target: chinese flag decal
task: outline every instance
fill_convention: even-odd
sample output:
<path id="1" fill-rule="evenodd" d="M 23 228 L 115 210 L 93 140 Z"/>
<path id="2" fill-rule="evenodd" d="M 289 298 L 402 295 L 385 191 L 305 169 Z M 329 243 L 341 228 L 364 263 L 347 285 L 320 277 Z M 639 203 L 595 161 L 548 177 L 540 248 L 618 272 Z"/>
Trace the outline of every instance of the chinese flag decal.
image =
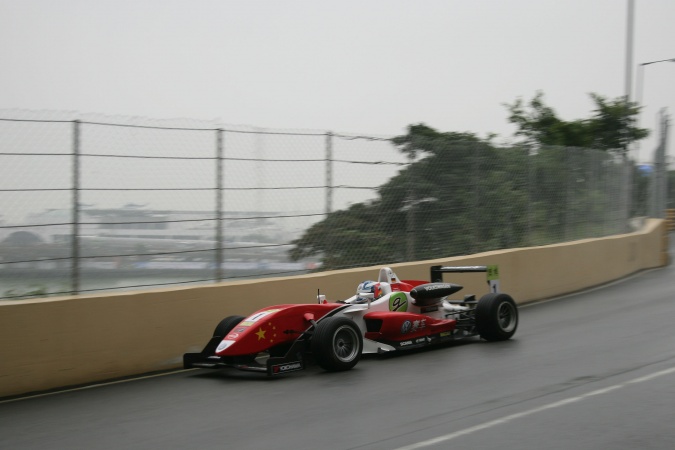
<path id="1" fill-rule="evenodd" d="M 268 322 L 268 327 L 271 327 L 267 330 L 266 330 L 261 327 L 259 329 L 255 334 L 258 336 L 258 341 L 266 339 L 269 339 L 269 343 L 273 343 L 276 337 L 277 336 L 275 332 L 276 328 L 274 325 L 273 327 L 271 322 Z M 271 336 L 267 337 L 266 334 L 269 330 L 271 335 Z"/>
<path id="2" fill-rule="evenodd" d="M 259 341 L 265 338 L 265 336 L 266 330 L 264 330 L 260 327 L 258 331 L 258 332 L 254 333 L 258 336 L 258 341 Z"/>

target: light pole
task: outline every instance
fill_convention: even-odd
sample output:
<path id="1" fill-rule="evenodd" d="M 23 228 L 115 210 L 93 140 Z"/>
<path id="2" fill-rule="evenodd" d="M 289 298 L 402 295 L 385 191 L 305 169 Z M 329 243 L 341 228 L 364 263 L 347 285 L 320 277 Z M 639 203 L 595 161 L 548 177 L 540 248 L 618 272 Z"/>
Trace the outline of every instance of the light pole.
<path id="1" fill-rule="evenodd" d="M 642 63 L 638 65 L 638 70 L 636 84 L 636 102 L 638 107 L 642 108 L 642 101 L 644 78 L 644 67 L 648 65 L 665 62 L 675 62 L 675 58 L 666 59 L 653 61 Z M 636 157 L 636 161 L 639 162 L 640 156 L 640 146 L 639 141 L 636 142 L 637 148 Z M 641 114 L 638 112 L 638 118 L 636 126 L 640 127 L 639 126 L 640 122 L 639 119 Z"/>
<path id="2" fill-rule="evenodd" d="M 627 13 L 626 54 L 626 63 L 625 68 L 626 72 L 625 79 L 625 90 L 626 102 L 631 101 L 632 77 L 633 57 L 634 13 L 634 0 L 628 0 L 627 5 L 628 6 Z"/>

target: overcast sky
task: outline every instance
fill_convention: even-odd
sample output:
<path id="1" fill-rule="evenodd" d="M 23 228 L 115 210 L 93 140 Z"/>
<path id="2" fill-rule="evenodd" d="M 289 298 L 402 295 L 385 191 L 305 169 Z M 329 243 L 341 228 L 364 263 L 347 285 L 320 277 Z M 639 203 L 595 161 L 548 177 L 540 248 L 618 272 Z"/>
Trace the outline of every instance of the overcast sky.
<path id="1" fill-rule="evenodd" d="M 0 109 L 54 110 L 156 118 L 192 118 L 263 127 L 362 133 L 391 136 L 404 133 L 408 124 L 423 122 L 442 131 L 470 131 L 478 134 L 497 133 L 500 141 L 511 140 L 514 128 L 508 124 L 505 104 L 519 97 L 530 99 L 539 89 L 561 118 L 568 120 L 590 117 L 593 105 L 588 94 L 592 92 L 612 98 L 625 94 L 627 0 L 345 0 L 333 1 L 311 0 L 0 0 Z M 675 58 L 675 0 L 635 0 L 634 66 L 647 61 Z M 675 63 L 667 62 L 645 67 L 643 127 L 655 128 L 657 110 L 663 106 L 675 113 Z M 656 141 L 652 137 L 642 144 L 644 160 Z M 669 153 L 673 153 L 675 138 L 671 137 Z"/>

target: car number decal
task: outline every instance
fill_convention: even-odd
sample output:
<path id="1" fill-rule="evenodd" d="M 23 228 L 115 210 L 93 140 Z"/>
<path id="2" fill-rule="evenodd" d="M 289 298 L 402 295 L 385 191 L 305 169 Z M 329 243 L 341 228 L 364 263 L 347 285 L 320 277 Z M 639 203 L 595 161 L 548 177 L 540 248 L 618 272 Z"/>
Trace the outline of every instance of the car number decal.
<path id="1" fill-rule="evenodd" d="M 389 303 L 389 310 L 393 312 L 406 312 L 408 308 L 408 303 L 406 295 L 403 293 L 395 293 L 390 296 Z"/>

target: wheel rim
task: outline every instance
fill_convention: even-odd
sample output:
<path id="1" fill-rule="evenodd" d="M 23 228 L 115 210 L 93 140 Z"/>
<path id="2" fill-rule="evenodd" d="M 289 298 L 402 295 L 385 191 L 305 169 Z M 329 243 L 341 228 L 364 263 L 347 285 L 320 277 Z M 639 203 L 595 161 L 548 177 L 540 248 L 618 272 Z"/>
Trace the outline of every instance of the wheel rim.
<path id="1" fill-rule="evenodd" d="M 346 325 L 342 325 L 335 332 L 333 340 L 333 347 L 335 356 L 342 362 L 350 362 L 355 358 L 359 351 L 359 345 L 358 336 L 352 327 Z"/>
<path id="2" fill-rule="evenodd" d="M 511 303 L 507 302 L 503 302 L 498 306 L 497 316 L 499 325 L 501 329 L 505 332 L 510 332 L 514 330 L 516 326 L 517 320 L 517 313 L 515 307 Z"/>

